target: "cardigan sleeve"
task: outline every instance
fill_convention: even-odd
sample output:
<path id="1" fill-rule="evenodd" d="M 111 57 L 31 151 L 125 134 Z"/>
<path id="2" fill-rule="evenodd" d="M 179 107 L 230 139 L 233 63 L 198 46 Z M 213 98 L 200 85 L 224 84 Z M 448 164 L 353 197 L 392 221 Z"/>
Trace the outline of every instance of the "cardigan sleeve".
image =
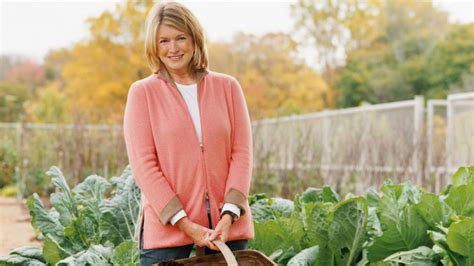
<path id="1" fill-rule="evenodd" d="M 251 124 L 249 115 L 243 92 L 238 82 L 233 79 L 231 84 L 232 98 L 233 122 L 231 161 L 226 186 L 226 191 L 224 199 L 224 203 L 231 203 L 237 205 L 241 210 L 241 215 L 244 215 L 247 204 L 247 198 L 249 193 L 250 183 L 252 172 L 252 141 Z"/>
<path id="2" fill-rule="evenodd" d="M 143 194 L 150 203 L 154 210 L 160 218 L 161 223 L 167 224 L 173 216 L 183 208 L 181 202 L 176 194 L 161 171 L 158 157 L 152 134 L 151 123 L 145 89 L 137 83 L 134 83 L 129 90 L 124 118 L 124 136 L 129 160 L 134 177 Z"/>

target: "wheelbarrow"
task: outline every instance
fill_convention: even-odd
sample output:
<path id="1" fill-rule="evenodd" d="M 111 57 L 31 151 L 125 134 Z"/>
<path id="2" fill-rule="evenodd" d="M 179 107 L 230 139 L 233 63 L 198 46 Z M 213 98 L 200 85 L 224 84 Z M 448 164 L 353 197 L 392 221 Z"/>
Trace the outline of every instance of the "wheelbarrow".
<path id="1" fill-rule="evenodd" d="M 202 255 L 202 252 L 197 251 L 197 256 L 189 258 L 176 260 L 172 261 L 165 261 L 158 264 L 160 266 L 186 265 L 209 266 L 219 266 L 223 265 L 236 266 L 273 266 L 278 265 L 261 252 L 254 250 L 247 250 L 231 251 L 229 247 L 225 243 L 220 240 L 216 240 L 212 242 L 220 249 L 221 253 L 208 255 Z"/>

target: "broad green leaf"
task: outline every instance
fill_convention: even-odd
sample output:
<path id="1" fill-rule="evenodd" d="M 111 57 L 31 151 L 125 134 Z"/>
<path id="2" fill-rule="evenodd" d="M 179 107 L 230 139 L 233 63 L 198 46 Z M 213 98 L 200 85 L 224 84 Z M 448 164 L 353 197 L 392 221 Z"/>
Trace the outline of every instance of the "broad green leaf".
<path id="1" fill-rule="evenodd" d="M 322 201 L 322 195 L 321 197 L 322 191 L 322 189 L 318 188 L 309 187 L 302 193 L 301 198 L 302 201 L 307 203 L 310 202 L 318 202 Z"/>
<path id="2" fill-rule="evenodd" d="M 301 196 L 301 200 L 306 203 L 313 202 L 329 202 L 336 203 L 340 201 L 339 196 L 333 189 L 328 186 L 324 186 L 323 188 L 314 188 L 310 187 L 305 190 L 302 194 Z"/>
<path id="3" fill-rule="evenodd" d="M 390 255 L 397 252 L 410 250 L 422 245 L 430 245 L 430 240 L 425 231 L 429 228 L 423 220 L 415 210 L 413 205 L 419 202 L 421 195 L 421 190 L 410 184 L 402 184 L 398 185 L 384 184 L 381 189 L 383 193 L 377 211 L 382 226 L 383 232 L 381 236 L 373 238 L 371 244 L 368 248 L 368 258 L 370 262 L 375 262 L 381 260 Z"/>
<path id="4" fill-rule="evenodd" d="M 136 223 L 138 219 L 140 202 L 140 190 L 135 184 L 133 176 L 126 171 L 119 177 L 115 177 L 110 181 L 114 188 L 111 197 L 102 201 L 100 205 L 100 211 L 102 215 L 99 222 L 100 235 L 101 239 L 106 239 L 117 245 L 121 242 L 127 239 L 136 239 L 135 233 L 137 225 Z"/>
<path id="5" fill-rule="evenodd" d="M 259 200 L 264 199 L 268 199 L 268 196 L 264 193 L 258 193 L 256 194 L 251 195 L 248 197 L 248 201 L 250 206 L 252 205 Z"/>
<path id="6" fill-rule="evenodd" d="M 317 245 L 323 246 L 327 245 L 328 241 L 328 236 L 329 222 L 328 217 L 333 208 L 333 204 L 330 203 L 312 202 L 303 205 L 303 209 L 302 213 L 305 232 L 306 232 L 305 239 L 305 246 L 311 247 Z"/>
<path id="7" fill-rule="evenodd" d="M 463 218 L 460 222 L 452 224 L 449 228 L 447 236 L 447 243 L 450 249 L 459 254 L 465 257 L 467 265 L 474 265 L 474 218 Z"/>
<path id="8" fill-rule="evenodd" d="M 100 218 L 101 213 L 99 208 L 101 203 L 104 199 L 104 194 L 106 190 L 110 188 L 111 184 L 107 180 L 102 177 L 96 175 L 92 175 L 87 177 L 84 181 L 76 186 L 72 191 L 76 193 L 75 198 L 76 202 L 82 206 L 81 211 L 86 215 L 94 219 L 96 224 L 98 225 Z"/>
<path id="9" fill-rule="evenodd" d="M 444 250 L 449 258 L 450 261 L 455 265 L 464 265 L 464 258 L 460 255 L 452 251 L 447 244 L 446 235 L 444 232 L 428 231 L 429 236 L 436 245 L 438 247 Z"/>
<path id="10" fill-rule="evenodd" d="M 101 200 L 104 198 L 104 193 L 110 188 L 111 184 L 104 178 L 100 176 L 94 175 L 92 175 L 87 177 L 84 181 L 77 185 L 72 191 L 76 193 L 81 194 L 82 196 L 90 199 Z"/>
<path id="11" fill-rule="evenodd" d="M 66 251 L 67 250 L 62 249 L 58 243 L 52 238 L 48 235 L 46 235 L 43 246 L 43 256 L 47 263 L 50 264 L 55 264 L 63 258 L 64 258 L 70 255 L 72 255 Z"/>
<path id="12" fill-rule="evenodd" d="M 465 185 L 461 185 L 457 187 L 453 187 L 450 191 L 445 201 L 451 208 L 455 211 L 456 215 L 474 217 L 474 183 Z"/>
<path id="13" fill-rule="evenodd" d="M 259 200 L 252 205 L 251 209 L 253 220 L 258 223 L 266 222 L 266 221 L 280 217 L 290 217 L 294 210 L 294 206 L 293 201 L 281 198 L 275 197 L 270 199 L 263 199 Z"/>
<path id="14" fill-rule="evenodd" d="M 319 252 L 319 246 L 312 246 L 314 247 L 307 248 L 301 251 L 296 255 L 290 259 L 287 265 L 290 266 L 312 266 L 315 262 L 318 256 Z"/>
<path id="15" fill-rule="evenodd" d="M 368 190 L 366 198 L 367 198 L 369 208 L 370 207 L 378 207 L 380 200 L 380 196 L 375 190 L 373 187 L 370 187 Z"/>
<path id="16" fill-rule="evenodd" d="M 73 255 L 66 258 L 58 262 L 57 265 L 110 265 L 110 259 L 112 255 L 112 247 L 107 247 L 100 245 L 92 245 L 89 249 L 85 250 Z"/>
<path id="17" fill-rule="evenodd" d="M 87 215 L 83 208 L 79 212 L 78 217 L 71 221 L 71 223 L 65 228 L 64 233 L 67 238 L 60 242 L 61 246 L 65 249 L 65 244 L 71 247 L 75 251 L 71 253 L 73 253 L 82 250 L 99 241 L 98 229 L 98 225 L 96 225 L 90 215 Z"/>
<path id="18" fill-rule="evenodd" d="M 405 184 L 393 185 L 383 185 L 381 189 L 383 195 L 380 201 L 379 205 L 377 209 L 380 219 L 381 223 L 385 226 L 395 226 L 399 223 L 401 214 L 404 208 L 409 205 L 418 203 L 421 196 L 421 191 L 416 187 L 410 184 L 404 183 Z"/>
<path id="19" fill-rule="evenodd" d="M 129 240 L 123 242 L 119 245 L 114 248 L 112 256 L 111 261 L 114 265 L 129 265 L 134 263 L 138 263 L 139 259 L 139 254 L 137 245 L 135 241 Z"/>
<path id="20" fill-rule="evenodd" d="M 255 239 L 249 241 L 249 247 L 260 251 L 264 253 L 269 256 L 280 248 L 284 246 L 284 244 L 281 240 L 278 233 L 280 231 L 279 224 L 274 220 L 268 220 L 268 221 L 261 223 L 254 222 Z"/>
<path id="21" fill-rule="evenodd" d="M 33 226 L 40 231 L 45 237 L 42 250 L 30 248 L 20 248 L 13 251 L 12 255 L 4 258 L 9 260 L 9 264 L 16 262 L 26 265 L 43 265 L 42 260 L 51 265 L 57 264 L 82 265 L 109 265 L 112 257 L 113 246 L 101 246 L 115 244 L 118 248 L 115 254 L 116 259 L 126 260 L 131 254 L 128 265 L 138 265 L 138 253 L 135 247 L 126 246 L 134 243 L 129 239 L 136 239 L 135 232 L 140 203 L 140 190 L 136 185 L 129 167 L 125 170 L 121 176 L 112 178 L 110 183 L 99 176 L 91 176 L 73 189 L 74 193 L 70 189 L 61 171 L 56 167 L 51 167 L 47 174 L 53 176 L 52 181 L 58 189 L 50 198 L 53 207 L 48 213 L 36 193 L 27 200 L 27 205 L 30 210 Z M 113 184 L 113 190 L 107 199 L 105 192 Z M 114 242 L 104 235 L 111 235 L 118 238 Z M 119 231 L 110 230 L 111 225 L 118 225 Z M 285 252 L 286 256 L 291 256 L 294 252 Z M 102 233 L 99 226 L 101 220 L 103 231 Z"/>
<path id="22" fill-rule="evenodd" d="M 380 237 L 375 237 L 372 245 L 368 247 L 368 257 L 370 262 L 375 262 L 381 260 L 394 253 L 402 251 L 406 251 L 414 249 L 420 246 L 429 246 L 431 242 L 427 234 L 428 227 L 426 224 L 416 211 L 412 205 L 406 207 L 401 210 L 401 214 L 397 218 L 397 220 L 390 220 L 390 223 L 386 224 L 383 233 Z"/>
<path id="23" fill-rule="evenodd" d="M 330 217 L 330 221 L 331 221 L 328 233 L 329 237 L 329 246 L 336 257 L 336 261 L 338 265 L 352 265 L 356 263 L 356 258 L 361 254 L 362 246 L 365 240 L 366 230 L 368 215 L 368 209 L 366 199 L 360 197 L 358 198 L 352 198 L 338 204 Z"/>
<path id="24" fill-rule="evenodd" d="M 365 247 L 362 251 L 362 258 L 357 262 L 358 263 L 354 265 L 357 266 L 361 266 L 368 265 L 369 263 L 369 261 L 367 257 L 367 250 Z"/>
<path id="25" fill-rule="evenodd" d="M 298 253 L 293 246 L 288 247 L 290 248 L 285 248 L 280 256 L 275 259 L 274 261 L 280 265 L 287 265 L 290 259 L 296 255 Z"/>
<path id="26" fill-rule="evenodd" d="M 474 166 L 469 166 L 471 167 L 460 167 L 452 177 L 451 180 L 453 186 L 456 187 L 465 184 L 469 184 L 474 183 Z"/>
<path id="27" fill-rule="evenodd" d="M 45 262 L 45 260 L 42 254 L 42 250 L 40 248 L 34 247 L 22 247 L 14 249 L 8 254 L 13 255 L 17 255 L 28 258 L 35 259 L 42 262 Z"/>
<path id="28" fill-rule="evenodd" d="M 405 265 L 417 265 L 436 266 L 441 258 L 432 249 L 425 246 L 421 246 L 415 249 L 407 251 L 398 252 L 384 259 L 385 262 L 397 263 L 401 263 Z"/>
<path id="29" fill-rule="evenodd" d="M 249 246 L 254 249 L 260 250 L 269 256 L 280 248 L 284 251 L 282 256 L 286 254 L 289 248 L 293 248 L 296 253 L 301 249 L 301 244 L 304 234 L 303 224 L 297 215 L 294 214 L 290 217 L 280 217 L 274 220 L 270 220 L 263 223 L 258 223 L 254 222 L 255 240 L 250 241 Z"/>
<path id="30" fill-rule="evenodd" d="M 72 223 L 75 218 L 76 220 L 76 213 L 69 208 L 70 203 L 66 201 L 68 201 L 68 199 L 63 192 L 55 192 L 57 193 L 52 193 L 50 196 L 50 201 L 52 205 L 56 211 L 58 215 L 59 220 L 62 225 L 66 227 Z"/>
<path id="31" fill-rule="evenodd" d="M 420 203 L 413 205 L 418 213 L 428 225 L 432 230 L 436 230 L 438 224 L 445 226 L 447 226 L 449 222 L 449 217 L 454 213 L 447 204 L 436 195 L 431 193 L 425 193 L 421 198 Z"/>
<path id="32" fill-rule="evenodd" d="M 367 230 L 366 228 L 367 235 L 367 239 L 371 239 L 372 238 L 381 236 L 383 232 L 382 229 L 379 219 L 376 212 L 376 208 L 374 207 L 369 207 L 368 209 L 368 213 Z"/>
<path id="33" fill-rule="evenodd" d="M 291 248 L 285 248 L 285 250 L 281 249 L 278 249 L 268 256 L 272 261 L 276 262 L 280 265 L 287 265 L 288 261 L 293 257 L 297 254 L 296 253 L 293 247 L 289 247 Z"/>
<path id="34" fill-rule="evenodd" d="M 15 265 L 19 265 L 38 266 L 42 266 L 46 265 L 44 262 L 34 259 L 28 257 L 24 257 L 19 255 L 13 254 L 15 255 L 1 256 L 0 257 L 0 265 L 10 266 Z"/>
<path id="35" fill-rule="evenodd" d="M 279 217 L 276 221 L 280 229 L 277 233 L 282 241 L 284 242 L 287 247 L 294 247 L 296 251 L 301 250 L 302 240 L 305 234 L 303 224 L 299 217 L 295 213 L 290 217 Z"/>
<path id="36" fill-rule="evenodd" d="M 277 249 L 277 250 L 273 252 L 273 253 L 268 256 L 271 260 L 275 261 L 283 254 L 283 250 L 281 249 Z"/>
<path id="37" fill-rule="evenodd" d="M 314 265 L 317 266 L 336 266 L 335 255 L 327 245 L 326 246 L 320 247 L 318 256 Z"/>
<path id="38" fill-rule="evenodd" d="M 50 197 L 51 204 L 56 210 L 59 214 L 59 220 L 64 227 L 68 226 L 73 220 L 77 218 L 78 214 L 78 207 L 74 199 L 71 191 L 67 183 L 66 179 L 59 168 L 55 166 L 53 166 L 45 173 L 52 177 L 52 182 L 59 190 L 59 192 L 52 193 Z"/>
<path id="39" fill-rule="evenodd" d="M 338 203 L 340 200 L 339 196 L 331 187 L 327 186 L 323 186 L 322 197 L 323 202 L 327 202 Z"/>
<path id="40" fill-rule="evenodd" d="M 43 233 L 43 235 L 49 234 L 53 237 L 57 239 L 61 239 L 64 235 L 63 230 L 64 232 L 64 226 L 62 226 L 58 220 L 51 217 L 45 208 L 38 195 L 35 192 L 27 201 L 27 205 L 29 209 L 33 227 L 37 229 Z"/>
<path id="41" fill-rule="evenodd" d="M 66 179 L 61 171 L 58 167 L 54 166 L 53 166 L 45 173 L 48 175 L 52 177 L 52 183 L 64 193 L 66 198 L 65 203 L 68 203 L 67 208 L 71 210 L 75 210 L 76 208 L 72 194 L 68 184 L 67 183 Z"/>
<path id="42" fill-rule="evenodd" d="M 119 209 L 117 213 L 113 213 L 109 212 L 105 213 L 101 216 L 100 224 L 99 226 L 101 237 L 108 240 L 116 245 L 126 240 L 131 238 L 130 233 L 126 230 L 127 225 L 122 222 L 123 220 L 120 216 L 121 214 Z M 116 218 L 118 215 L 119 219 Z"/>

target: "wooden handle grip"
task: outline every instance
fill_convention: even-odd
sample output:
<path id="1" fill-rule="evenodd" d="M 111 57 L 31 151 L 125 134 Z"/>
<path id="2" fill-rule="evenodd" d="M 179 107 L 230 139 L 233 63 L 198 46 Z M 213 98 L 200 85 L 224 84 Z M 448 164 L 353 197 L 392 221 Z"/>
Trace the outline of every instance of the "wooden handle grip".
<path id="1" fill-rule="evenodd" d="M 225 243 L 220 240 L 214 240 L 213 242 L 219 249 L 223 255 L 226 261 L 229 266 L 238 266 L 238 264 L 235 258 L 235 257 L 230 249 Z"/>

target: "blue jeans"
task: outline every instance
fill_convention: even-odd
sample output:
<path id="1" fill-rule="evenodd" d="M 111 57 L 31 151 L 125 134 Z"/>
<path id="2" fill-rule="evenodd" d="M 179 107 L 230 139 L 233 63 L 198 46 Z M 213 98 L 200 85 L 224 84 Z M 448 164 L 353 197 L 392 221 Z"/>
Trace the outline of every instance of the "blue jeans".
<path id="1" fill-rule="evenodd" d="M 143 229 L 141 233 L 140 258 L 140 266 L 147 266 L 165 261 L 172 260 L 187 258 L 189 257 L 192 250 L 194 244 L 176 247 L 167 248 L 151 249 L 143 249 Z M 248 245 L 248 240 L 238 240 L 234 241 L 230 241 L 226 242 L 231 250 L 242 250 L 247 249 Z M 209 249 L 205 246 L 205 255 L 218 253 L 220 252 Z"/>

